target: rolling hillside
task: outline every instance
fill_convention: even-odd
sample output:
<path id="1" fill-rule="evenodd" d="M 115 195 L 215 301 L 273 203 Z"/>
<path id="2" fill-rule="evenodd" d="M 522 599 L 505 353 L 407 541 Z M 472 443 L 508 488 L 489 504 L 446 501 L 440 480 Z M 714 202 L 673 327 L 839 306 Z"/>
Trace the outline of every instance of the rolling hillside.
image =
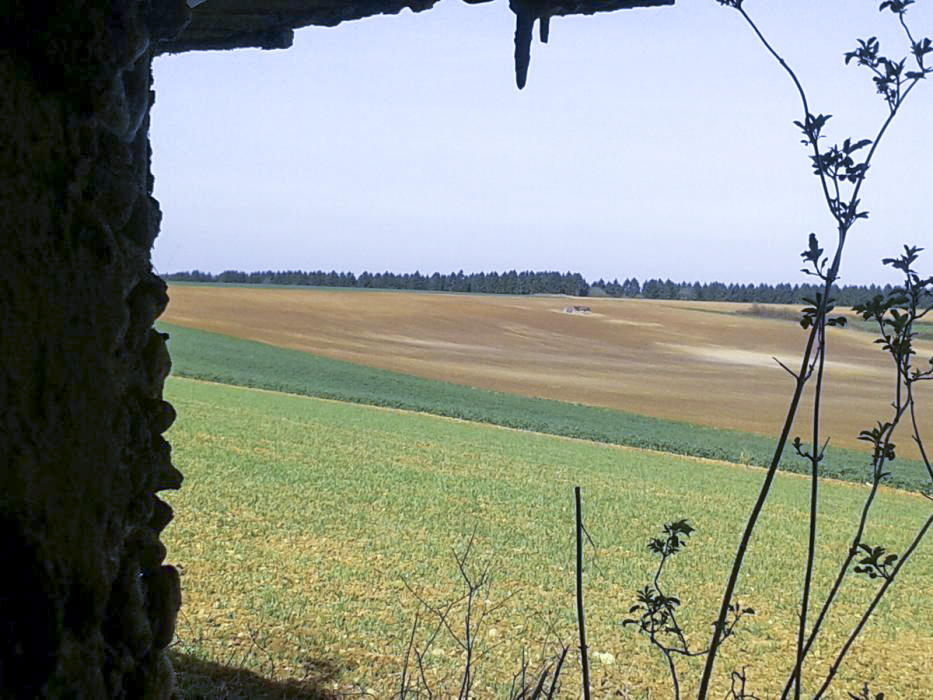
<path id="1" fill-rule="evenodd" d="M 771 357 L 795 366 L 805 334 L 791 321 L 741 315 L 746 305 L 610 299 L 575 300 L 562 297 L 517 297 L 372 291 L 172 285 L 165 321 L 378 368 L 509 393 L 618 409 L 631 413 L 772 436 L 778 431 L 791 390 L 791 380 Z M 827 371 L 828 398 L 824 407 L 824 431 L 835 445 L 862 448 L 855 436 L 886 416 L 894 389 L 886 359 L 867 332 L 830 329 L 831 357 Z M 923 398 L 927 432 L 933 431 L 933 399 Z M 797 429 L 806 440 L 810 420 L 807 409 L 800 412 Z M 585 302 L 590 313 L 565 313 L 565 306 Z M 911 455 L 909 441 L 899 436 L 905 457 Z M 920 345 L 921 353 L 933 354 L 933 346 Z"/>

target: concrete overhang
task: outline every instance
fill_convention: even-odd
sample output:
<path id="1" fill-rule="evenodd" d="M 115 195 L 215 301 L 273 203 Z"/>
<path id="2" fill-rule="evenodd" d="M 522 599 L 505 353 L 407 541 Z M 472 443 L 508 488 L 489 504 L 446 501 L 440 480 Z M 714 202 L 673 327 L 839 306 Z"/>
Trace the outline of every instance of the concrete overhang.
<path id="1" fill-rule="evenodd" d="M 191 13 L 191 21 L 176 37 L 159 42 L 158 53 L 174 53 L 195 50 L 219 50 L 246 47 L 269 49 L 287 48 L 292 45 L 294 29 L 309 26 L 335 26 L 341 22 L 381 14 L 396 14 L 406 8 L 418 12 L 431 8 L 439 0 L 282 0 L 186 0 Z M 675 0 L 512 0 L 510 4 L 515 11 L 529 7 L 534 14 L 551 16 L 584 15 L 632 8 L 673 5 Z M 463 0 L 475 4 L 490 0 Z"/>

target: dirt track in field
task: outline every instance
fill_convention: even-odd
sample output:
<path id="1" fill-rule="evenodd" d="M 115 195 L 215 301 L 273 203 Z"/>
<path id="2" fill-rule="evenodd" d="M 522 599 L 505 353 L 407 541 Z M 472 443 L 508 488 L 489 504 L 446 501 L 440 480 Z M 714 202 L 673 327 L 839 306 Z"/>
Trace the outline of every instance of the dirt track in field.
<path id="1" fill-rule="evenodd" d="M 772 355 L 795 368 L 807 337 L 797 324 L 784 320 L 766 319 L 730 313 L 750 305 L 724 303 L 447 294 L 172 285 L 171 302 L 162 318 L 170 323 L 222 333 L 404 373 L 519 394 L 616 408 L 642 414 L 771 435 L 778 433 L 793 386 L 791 377 L 773 361 Z M 829 397 L 824 406 L 824 430 L 836 445 L 857 446 L 856 434 L 890 412 L 892 379 L 886 360 L 869 334 L 850 330 L 829 329 L 831 358 L 826 374 Z M 808 439 L 811 412 L 803 408 L 795 432 Z M 571 304 L 586 304 L 591 313 L 568 314 L 563 309 Z M 921 346 L 920 358 L 933 355 L 933 346 Z M 906 448 L 907 433 L 894 440 Z M 929 409 L 925 426 L 933 432 Z"/>

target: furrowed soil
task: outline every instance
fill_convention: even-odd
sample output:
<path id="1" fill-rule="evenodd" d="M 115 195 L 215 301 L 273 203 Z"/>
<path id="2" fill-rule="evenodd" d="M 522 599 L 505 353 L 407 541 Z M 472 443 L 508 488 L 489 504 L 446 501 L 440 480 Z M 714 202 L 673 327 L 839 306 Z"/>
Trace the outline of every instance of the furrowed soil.
<path id="1" fill-rule="evenodd" d="M 652 416 L 767 435 L 778 434 L 794 382 L 774 357 L 796 371 L 807 335 L 791 320 L 748 316 L 749 304 L 537 296 L 532 297 L 353 290 L 260 288 L 172 284 L 169 291 L 171 302 L 162 318 L 169 323 L 226 334 L 416 376 L 523 395 L 607 407 Z M 890 362 L 868 332 L 830 328 L 821 432 L 839 446 L 866 447 L 856 439 L 859 432 L 889 417 L 894 385 Z M 806 400 L 801 406 L 794 433 L 808 439 L 813 415 Z M 932 401 L 921 398 L 922 429 L 933 430 Z M 905 456 L 917 456 L 905 430 L 894 439 Z M 919 359 L 933 356 L 933 345 L 925 341 L 917 344 Z M 564 309 L 575 304 L 588 306 L 590 312 L 568 314 Z"/>

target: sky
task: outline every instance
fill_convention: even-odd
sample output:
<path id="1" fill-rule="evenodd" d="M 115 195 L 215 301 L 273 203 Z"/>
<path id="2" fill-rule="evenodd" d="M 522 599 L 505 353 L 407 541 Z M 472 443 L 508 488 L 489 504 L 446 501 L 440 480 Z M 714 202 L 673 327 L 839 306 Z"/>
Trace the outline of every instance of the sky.
<path id="1" fill-rule="evenodd" d="M 534 42 L 526 89 L 516 89 L 513 65 L 514 16 L 504 0 L 475 5 L 443 0 L 433 9 L 298 30 L 292 49 L 269 51 L 254 49 L 158 56 L 154 64 L 156 99 L 151 121 L 155 193 L 164 214 L 153 256 L 156 272 L 284 269 L 415 272 L 550 270 L 581 272 L 588 280 L 636 277 L 709 282 L 804 282 L 799 255 L 811 230 L 829 244 L 836 231 L 794 121 L 803 116 L 795 86 L 737 13 L 713 0 L 677 0 L 675 6 L 552 19 L 549 44 Z M 879 37 L 883 53 L 903 57 L 909 48 L 893 14 L 878 12 L 879 0 L 746 0 L 744 7 L 803 82 L 812 112 L 831 114 L 826 143 L 873 137 L 888 114 L 865 69 L 843 63 L 858 38 Z M 871 215 L 851 232 L 842 272 L 844 284 L 896 281 L 879 262 L 908 244 L 932 244 L 933 87 L 919 84 L 881 142 L 862 192 L 862 205 Z M 907 13 L 915 36 L 933 36 L 933 2 L 922 0 Z"/>

